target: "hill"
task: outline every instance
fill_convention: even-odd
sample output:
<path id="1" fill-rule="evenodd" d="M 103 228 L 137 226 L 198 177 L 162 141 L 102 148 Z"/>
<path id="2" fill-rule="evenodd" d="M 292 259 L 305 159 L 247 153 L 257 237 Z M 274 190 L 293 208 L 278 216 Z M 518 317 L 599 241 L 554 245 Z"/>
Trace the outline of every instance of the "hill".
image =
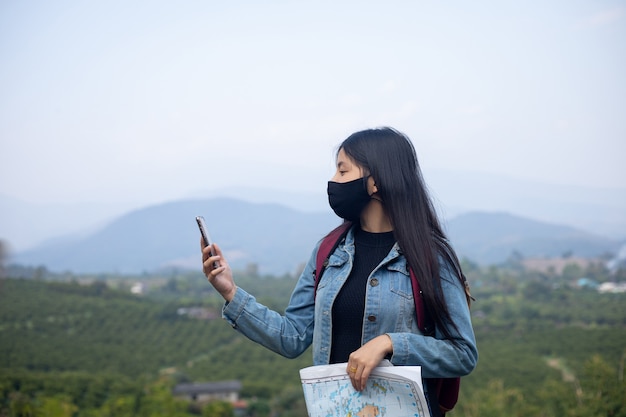
<path id="1" fill-rule="evenodd" d="M 327 213 L 304 213 L 275 204 L 255 204 L 233 199 L 217 198 L 218 199 L 180 201 L 152 206 L 123 215 L 89 236 L 69 241 L 50 241 L 31 250 L 20 253 L 12 260 L 19 264 L 43 265 L 52 270 L 68 270 L 94 273 L 105 272 L 136 273 L 170 267 L 200 269 L 200 237 L 194 216 L 204 215 L 211 237 L 225 251 L 232 266 L 242 268 L 251 263 L 257 263 L 261 271 L 280 273 L 294 272 L 302 262 L 307 260 L 314 245 L 326 232 L 336 226 L 339 221 L 335 216 Z"/>
<path id="2" fill-rule="evenodd" d="M 227 198 L 212 199 L 179 201 L 147 207 L 121 216 L 96 232 L 80 238 L 49 241 L 31 250 L 19 253 L 12 258 L 12 262 L 27 265 L 44 265 L 52 271 L 69 270 L 82 273 L 139 273 L 171 267 L 190 269 L 200 269 L 199 235 L 194 219 L 196 215 L 204 215 L 212 237 L 224 250 L 232 267 L 242 269 L 251 264 L 256 264 L 261 272 L 275 274 L 295 273 L 303 263 L 307 261 L 314 246 L 325 234 L 340 222 L 332 212 L 303 212 L 280 205 L 267 203 L 253 203 Z M 514 252 L 533 257 L 552 257 L 570 253 L 584 257 L 594 257 L 618 250 L 618 242 L 564 226 L 541 222 L 505 213 L 474 212 L 457 216 L 448 222 L 447 228 L 453 244 L 461 256 L 481 264 L 503 263 Z"/>
<path id="3" fill-rule="evenodd" d="M 540 258 L 549 257 L 561 257 L 567 253 L 587 258 L 596 257 L 610 253 L 615 253 L 618 249 L 617 242 L 607 238 L 582 231 L 569 226 L 547 223 L 520 217 L 501 212 L 494 213 L 480 212 L 473 212 L 460 215 L 451 220 L 448 225 L 449 237 L 459 254 L 467 258 L 483 264 L 495 264 L 503 262 L 515 252 L 524 257 Z"/>

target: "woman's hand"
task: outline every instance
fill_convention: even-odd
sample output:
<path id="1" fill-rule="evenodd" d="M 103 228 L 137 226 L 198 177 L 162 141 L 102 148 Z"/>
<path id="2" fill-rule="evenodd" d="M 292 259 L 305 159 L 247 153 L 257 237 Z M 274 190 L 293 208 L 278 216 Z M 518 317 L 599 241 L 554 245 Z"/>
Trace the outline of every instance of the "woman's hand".
<path id="1" fill-rule="evenodd" d="M 203 271 L 208 280 L 226 301 L 230 302 L 234 297 L 236 290 L 236 286 L 232 276 L 232 272 L 228 263 L 224 258 L 220 248 L 215 243 L 207 247 L 201 239 L 202 258 L 203 266 Z M 215 256 L 211 255 L 211 246 L 215 252 Z"/>
<path id="2" fill-rule="evenodd" d="M 391 339 L 388 335 L 384 334 L 373 339 L 368 342 L 355 351 L 350 354 L 347 367 L 347 371 L 353 386 L 358 391 L 362 391 L 365 387 L 368 379 L 373 369 L 378 366 L 385 357 L 393 352 L 393 345 Z"/>

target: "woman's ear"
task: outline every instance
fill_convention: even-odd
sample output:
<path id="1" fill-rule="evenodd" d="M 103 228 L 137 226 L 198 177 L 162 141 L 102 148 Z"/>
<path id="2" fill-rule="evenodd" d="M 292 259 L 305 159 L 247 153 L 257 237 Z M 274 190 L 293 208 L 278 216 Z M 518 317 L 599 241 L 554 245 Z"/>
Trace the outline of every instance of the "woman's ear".
<path id="1" fill-rule="evenodd" d="M 374 179 L 373 178 L 372 176 L 369 176 L 367 182 L 367 189 L 368 193 L 370 196 L 377 193 L 379 191 Z"/>

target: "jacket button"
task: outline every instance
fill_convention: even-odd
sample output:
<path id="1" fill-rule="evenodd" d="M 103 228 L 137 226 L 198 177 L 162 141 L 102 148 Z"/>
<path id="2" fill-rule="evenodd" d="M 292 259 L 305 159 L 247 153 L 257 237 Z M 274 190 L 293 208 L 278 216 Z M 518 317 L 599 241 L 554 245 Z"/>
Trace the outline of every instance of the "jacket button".
<path id="1" fill-rule="evenodd" d="M 370 285 L 373 287 L 377 286 L 379 283 L 378 279 L 374 278 L 373 277 L 370 281 Z"/>
<path id="2" fill-rule="evenodd" d="M 376 320 L 376 316 L 372 315 L 371 315 L 367 317 L 368 321 L 373 322 L 377 321 Z"/>

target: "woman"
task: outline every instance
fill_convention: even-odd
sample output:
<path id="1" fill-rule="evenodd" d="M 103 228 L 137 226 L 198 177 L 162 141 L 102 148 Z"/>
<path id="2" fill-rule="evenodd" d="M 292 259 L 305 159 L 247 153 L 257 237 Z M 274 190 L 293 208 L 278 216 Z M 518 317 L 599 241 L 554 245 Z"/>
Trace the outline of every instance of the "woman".
<path id="1" fill-rule="evenodd" d="M 423 378 L 450 378 L 466 375 L 474 369 L 478 357 L 466 296 L 466 289 L 459 263 L 443 232 L 424 184 L 413 145 L 406 136 L 389 127 L 355 132 L 342 143 L 337 154 L 335 175 L 328 184 L 329 203 L 338 216 L 353 223 L 344 240 L 333 253 L 315 290 L 315 263 L 318 244 L 298 281 L 284 315 L 268 309 L 234 283 L 231 270 L 219 247 L 213 244 L 217 256 L 210 256 L 210 247 L 203 247 L 203 270 L 209 281 L 226 300 L 223 317 L 249 338 L 286 357 L 297 357 L 313 343 L 313 361 L 315 365 L 347 362 L 346 369 L 356 390 L 363 390 L 371 371 L 386 357 L 395 365 L 421 365 Z M 417 327 L 409 270 L 409 266 L 418 277 L 426 313 L 436 328 L 433 334 L 423 335 Z"/>

